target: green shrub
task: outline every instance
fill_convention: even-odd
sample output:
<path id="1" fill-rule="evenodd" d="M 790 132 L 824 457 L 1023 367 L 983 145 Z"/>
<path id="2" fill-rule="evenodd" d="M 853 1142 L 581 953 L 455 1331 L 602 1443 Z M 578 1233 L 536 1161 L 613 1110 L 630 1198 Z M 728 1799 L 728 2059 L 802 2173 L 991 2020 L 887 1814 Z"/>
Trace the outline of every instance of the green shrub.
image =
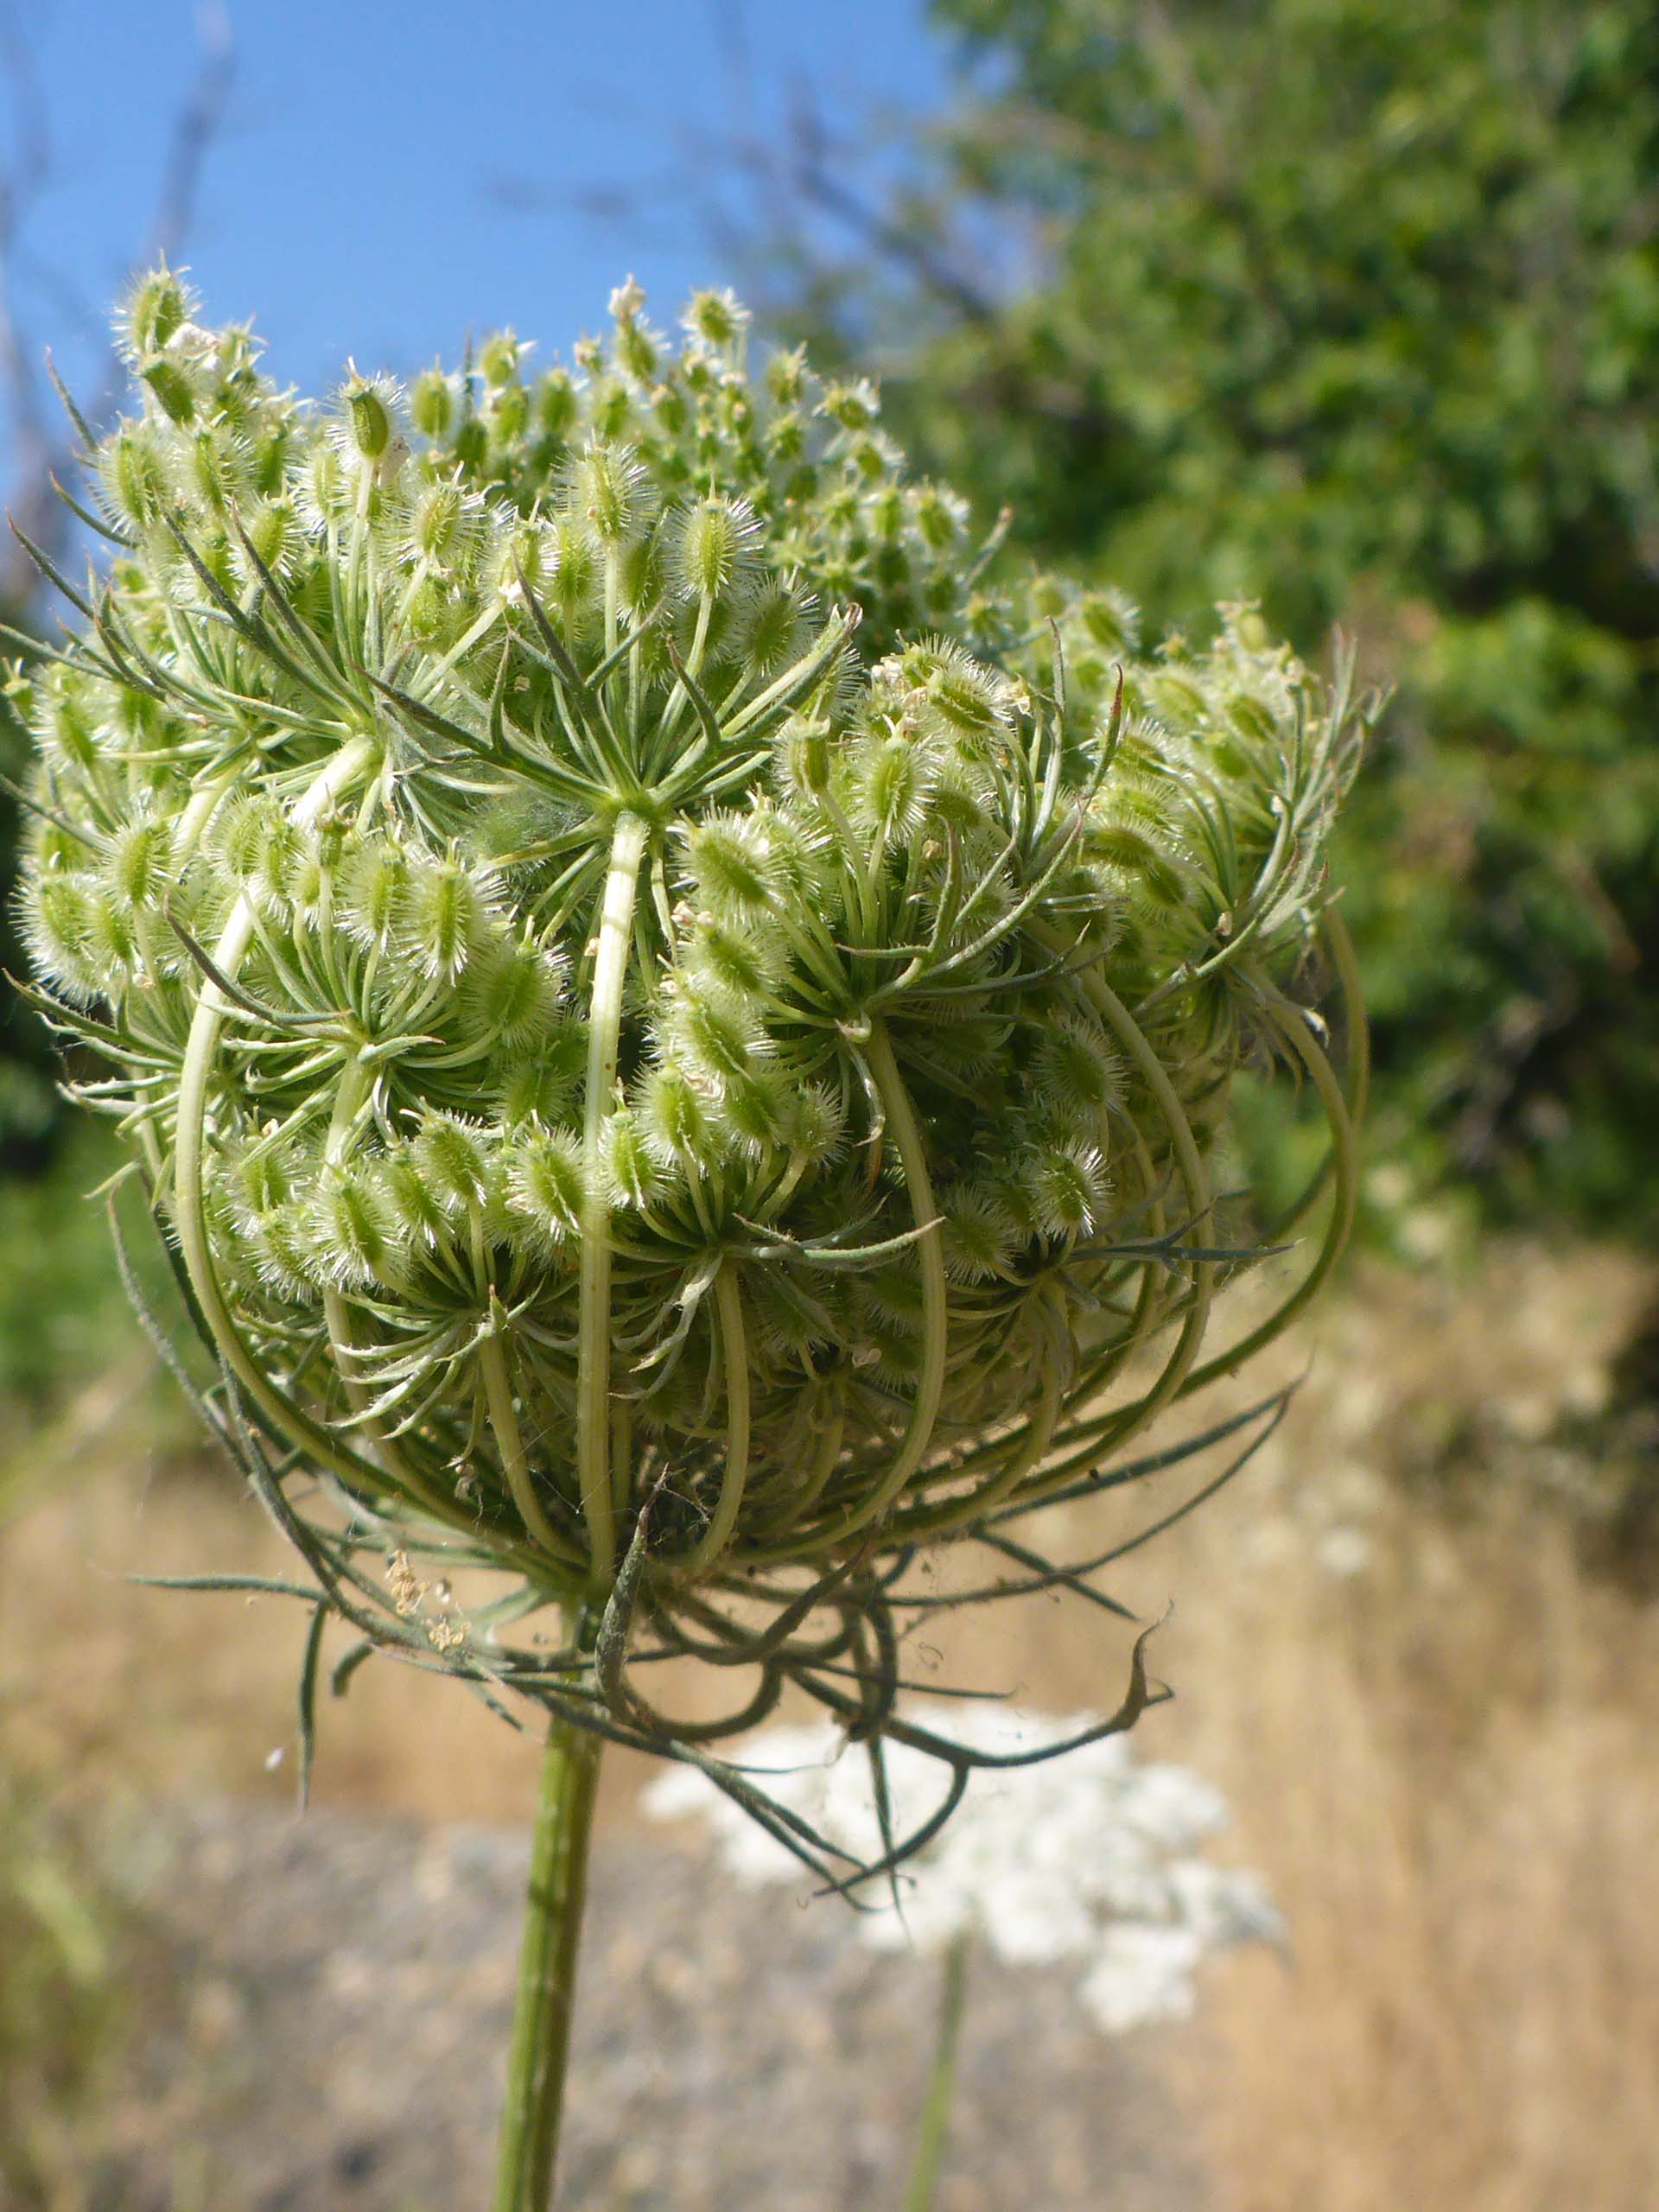
<path id="1" fill-rule="evenodd" d="M 20 1418 L 38 1419 L 75 1386 L 102 1373 L 122 1345 L 137 1342 L 136 1327 L 112 1266 L 110 1233 L 103 1205 L 86 1195 L 122 1165 L 118 1147 L 106 1131 L 84 1128 L 73 1132 L 40 1174 L 11 1179 L 0 1188 L 0 1408 L 15 1408 Z M 143 1257 L 153 1275 L 156 1266 L 147 1253 Z"/>
<path id="2" fill-rule="evenodd" d="M 1200 620 L 1211 599 L 1259 592 L 1269 622 L 1309 645 L 1340 621 L 1400 688 L 1388 731 L 1345 821 L 1339 867 L 1375 1007 L 1382 1087 L 1375 1149 L 1395 1151 L 1411 1185 L 1471 1185 L 1500 1214 L 1544 1209 L 1634 1230 L 1659 1214 L 1659 1013 L 1648 969 L 1659 933 L 1659 754 L 1653 728 L 1659 611 L 1659 263 L 1651 186 L 1659 152 L 1659 17 L 1634 0 L 1585 7 L 1562 0 L 1274 0 L 1254 9 L 1100 0 L 936 0 L 935 16 L 977 59 L 946 130 L 938 199 L 894 211 L 906 251 L 890 407 L 913 448 L 985 503 L 1014 502 L 1027 544 L 1127 585 L 1160 620 Z M 992 219 L 1037 241 L 1037 275 L 1009 298 L 965 296 L 948 247 L 952 225 Z M 801 318 L 855 325 L 881 311 L 861 281 L 824 270 Z M 927 295 L 943 302 L 928 339 L 916 339 Z"/>
<path id="3" fill-rule="evenodd" d="M 86 2203 L 88 2181 L 105 2162 L 104 2103 L 113 2068 L 126 2048 L 142 1996 L 140 1967 L 146 1980 L 157 1966 L 133 1909 L 113 1891 L 80 1822 L 48 1802 L 37 1786 L 0 1766 L 0 2202 L 20 2212 Z"/>

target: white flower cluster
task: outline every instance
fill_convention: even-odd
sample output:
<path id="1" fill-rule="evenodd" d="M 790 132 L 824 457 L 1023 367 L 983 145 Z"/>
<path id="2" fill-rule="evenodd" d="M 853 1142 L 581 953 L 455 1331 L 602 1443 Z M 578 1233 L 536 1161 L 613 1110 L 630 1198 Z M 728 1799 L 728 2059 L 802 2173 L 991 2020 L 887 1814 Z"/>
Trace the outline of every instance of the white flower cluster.
<path id="1" fill-rule="evenodd" d="M 1027 1768 L 976 1770 L 962 1808 L 899 1877 L 900 1909 L 867 1912 L 856 1923 L 863 1940 L 880 1948 L 940 1950 L 960 1934 L 978 1936 L 1008 1963 L 1078 1962 L 1080 1999 L 1102 2029 L 1116 2034 L 1151 2021 L 1185 2018 L 1194 2009 L 1194 1972 L 1206 1953 L 1246 1941 L 1282 1942 L 1286 1928 L 1259 1875 L 1213 1864 L 1200 1848 L 1229 1824 L 1228 1806 L 1215 1787 L 1180 1764 L 1138 1761 L 1122 1734 Z M 879 1859 L 883 1849 L 868 1761 L 830 1724 L 762 1731 L 737 1747 L 734 1760 L 774 1800 L 863 1859 Z M 698 1817 L 711 1825 L 724 1863 L 749 1885 L 799 1880 L 800 1864 L 696 1768 L 682 1764 L 654 1779 L 641 1801 L 653 1818 Z M 964 1744 L 990 1754 L 1022 1753 L 1071 1738 L 1090 1726 L 1090 1716 L 1043 1717 L 1005 1706 L 974 1707 L 952 1730 Z M 884 1747 L 893 1833 L 905 1834 L 922 1824 L 939 1796 L 938 1763 L 899 1742 Z"/>

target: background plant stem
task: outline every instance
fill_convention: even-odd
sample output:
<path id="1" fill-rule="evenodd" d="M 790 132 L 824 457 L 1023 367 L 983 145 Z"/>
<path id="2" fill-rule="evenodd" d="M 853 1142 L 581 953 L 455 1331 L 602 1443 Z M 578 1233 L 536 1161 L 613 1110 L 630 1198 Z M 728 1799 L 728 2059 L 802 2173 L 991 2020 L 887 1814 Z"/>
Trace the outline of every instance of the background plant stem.
<path id="1" fill-rule="evenodd" d="M 931 2212 L 948 2133 L 961 2028 L 964 2011 L 969 1939 L 964 1930 L 954 1937 L 945 1955 L 934 2061 L 919 2126 L 916 2153 L 905 2202 L 905 2212 Z"/>
<path id="2" fill-rule="evenodd" d="M 493 2212 L 549 2212 L 552 2199 L 585 1891 L 588 1847 L 602 1746 L 600 1738 L 556 1717 L 550 1723 L 533 1841 Z"/>

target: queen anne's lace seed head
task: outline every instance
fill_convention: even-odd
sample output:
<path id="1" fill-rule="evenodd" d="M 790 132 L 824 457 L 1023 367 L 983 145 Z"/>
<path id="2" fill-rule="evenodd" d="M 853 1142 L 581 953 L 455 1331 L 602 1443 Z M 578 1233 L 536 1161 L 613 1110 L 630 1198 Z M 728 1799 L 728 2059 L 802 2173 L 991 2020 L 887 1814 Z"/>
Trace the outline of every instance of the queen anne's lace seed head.
<path id="1" fill-rule="evenodd" d="M 355 370 L 315 409 L 266 379 L 245 329 L 209 330 L 180 280 L 161 270 L 132 289 L 119 326 L 138 401 L 91 459 L 99 499 L 120 541 L 79 644 L 11 685 L 41 752 L 22 917 L 41 981 L 111 1065 L 96 1102 L 125 1117 L 218 1354 L 264 1423 L 363 1502 L 440 1527 L 566 1593 L 610 1589 L 647 1497 L 653 1588 L 818 1566 L 973 1524 L 979 1502 L 1040 1496 L 1046 1451 L 1078 1470 L 1103 1427 L 1090 1395 L 1134 1351 L 1166 1352 L 1164 1399 L 1195 1369 L 1220 1236 L 1209 1178 L 1239 1069 L 1324 1066 L 1294 995 L 1321 925 L 1323 834 L 1351 764 L 1353 719 L 1246 610 L 1225 610 L 1215 644 L 1138 654 L 1133 608 L 1050 578 L 983 582 L 959 499 L 906 474 L 866 381 L 821 386 L 797 353 L 754 360 L 746 313 L 725 293 L 696 296 L 677 352 L 620 287 L 611 334 L 548 365 L 510 333 L 399 389 Z"/>

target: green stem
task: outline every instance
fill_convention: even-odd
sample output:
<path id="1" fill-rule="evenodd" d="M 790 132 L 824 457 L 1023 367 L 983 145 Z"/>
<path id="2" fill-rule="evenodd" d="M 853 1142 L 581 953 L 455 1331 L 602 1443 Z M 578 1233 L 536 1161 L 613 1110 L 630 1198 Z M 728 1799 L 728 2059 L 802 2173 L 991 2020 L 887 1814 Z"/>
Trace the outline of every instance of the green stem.
<path id="1" fill-rule="evenodd" d="M 879 1486 L 834 1531 L 837 1540 L 881 1517 L 893 1503 L 924 1458 L 931 1439 L 943 1392 L 948 1344 L 948 1292 L 944 1264 L 940 1219 L 927 1166 L 925 1141 L 884 1026 L 877 1020 L 864 1049 L 887 1122 L 900 1158 L 918 1236 L 916 1249 L 923 1296 L 922 1357 L 911 1417 L 893 1461 Z"/>
<path id="2" fill-rule="evenodd" d="M 600 1738 L 555 1716 L 550 1723 L 533 1844 L 493 2212 L 550 2212 L 559 2138 L 591 1829 L 602 1745 Z"/>
<path id="3" fill-rule="evenodd" d="M 967 1932 L 960 1931 L 953 1939 L 945 1957 L 934 2062 L 919 2127 L 916 2153 L 905 2201 L 905 2212 L 931 2212 L 942 2166 L 953 2098 L 961 2027 L 964 2011 L 969 1945 Z"/>
<path id="4" fill-rule="evenodd" d="M 513 1403 L 512 1384 L 504 1339 L 506 1318 L 499 1300 L 492 1293 L 490 1331 L 480 1342 L 480 1369 L 485 1384 L 486 1407 L 508 1486 L 528 1533 L 548 1553 L 556 1558 L 569 1557 L 569 1549 L 553 1529 L 536 1494 L 521 1428 Z"/>
<path id="5" fill-rule="evenodd" d="M 579 1296 L 576 1464 L 594 1585 L 607 1587 L 614 1569 L 615 1545 L 611 1465 L 610 1336 L 611 1255 L 608 1205 L 601 1177 L 601 1147 L 617 1076 L 622 1005 L 639 876 L 649 831 L 643 819 L 625 811 L 617 817 L 597 928 L 590 1005 L 584 1129 L 584 1192 L 582 1226 Z"/>
<path id="6" fill-rule="evenodd" d="M 728 1444 L 725 1472 L 718 1498 L 706 1534 L 683 1563 L 686 1573 L 697 1573 L 717 1559 L 729 1542 L 744 1497 L 749 1470 L 750 1430 L 750 1380 L 747 1336 L 736 1273 L 729 1258 L 722 1262 L 715 1280 L 714 1290 L 726 1384 Z"/>
<path id="7" fill-rule="evenodd" d="M 1296 1287 L 1262 1323 L 1223 1353 L 1191 1371 L 1183 1383 L 1183 1397 L 1223 1374 L 1230 1374 L 1280 1336 L 1309 1301 L 1341 1257 L 1351 1232 L 1358 1192 L 1359 1158 L 1357 1135 L 1340 1084 L 1328 1058 L 1311 1033 L 1305 1011 L 1276 994 L 1264 1001 L 1266 1013 L 1287 1046 L 1301 1061 L 1325 1110 L 1331 1135 L 1335 1187 L 1331 1216 L 1318 1255 Z"/>
<path id="8" fill-rule="evenodd" d="M 174 1170 L 175 1226 L 182 1260 L 215 1348 L 251 1402 L 296 1441 L 302 1442 L 323 1462 L 350 1478 L 353 1471 L 315 1424 L 301 1423 L 249 1357 L 227 1305 L 211 1252 L 206 1215 L 203 1178 L 212 1078 L 228 1002 L 210 980 L 199 991 L 181 1071 Z M 365 735 L 350 741 L 328 760 L 292 810 L 291 820 L 302 830 L 313 824 L 378 761 L 376 744 Z M 245 893 L 237 898 L 213 950 L 214 964 L 226 978 L 234 982 L 255 935 L 257 916 Z"/>

